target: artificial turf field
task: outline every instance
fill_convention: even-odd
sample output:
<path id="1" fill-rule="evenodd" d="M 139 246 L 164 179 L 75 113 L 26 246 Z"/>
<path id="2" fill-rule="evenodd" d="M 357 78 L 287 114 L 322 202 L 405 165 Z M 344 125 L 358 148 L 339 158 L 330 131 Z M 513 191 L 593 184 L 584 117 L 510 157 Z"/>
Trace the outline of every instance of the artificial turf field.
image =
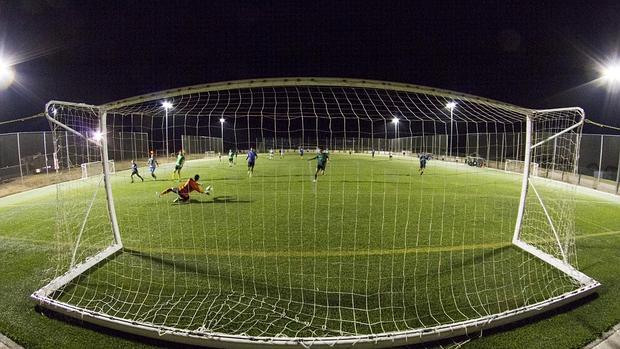
<path id="1" fill-rule="evenodd" d="M 154 193 L 177 183 L 169 179 L 170 167 L 158 168 L 159 180 L 130 184 L 128 171 L 117 172 L 113 179 L 114 195 L 125 251 L 71 285 L 57 298 L 76 305 L 142 321 L 196 330 L 202 326 L 211 331 L 257 335 L 321 336 L 378 333 L 463 320 L 533 303 L 573 288 L 558 272 L 510 246 L 520 186 L 519 175 L 430 161 L 426 174 L 419 176 L 415 160 L 333 154 L 325 175 L 315 184 L 311 181 L 314 165 L 294 155 L 268 160 L 264 155 L 259 158 L 253 178 L 248 179 L 243 161 L 232 167 L 213 159 L 187 162 L 183 176 L 201 174 L 201 183 L 214 185 L 212 196 L 193 195 L 191 205 L 172 204 L 173 195 L 158 199 Z M 56 190 L 40 190 L 0 199 L 2 268 L 0 331 L 26 347 L 82 347 L 94 339 L 100 347 L 148 346 L 153 343 L 134 341 L 40 316 L 27 296 L 52 277 L 57 263 L 66 266 L 87 205 L 98 190 L 96 178 L 62 185 L 58 202 Z M 620 201 L 582 194 L 577 197 L 576 221 L 579 269 L 603 283 L 598 297 L 530 324 L 495 333 L 467 343 L 464 347 L 580 347 L 620 320 L 617 266 L 619 261 Z M 103 197 L 99 193 L 92 207 L 78 254 L 79 260 L 112 242 Z M 55 234 L 56 208 L 60 210 L 65 233 Z M 540 190 L 549 198 L 561 194 L 543 186 Z"/>

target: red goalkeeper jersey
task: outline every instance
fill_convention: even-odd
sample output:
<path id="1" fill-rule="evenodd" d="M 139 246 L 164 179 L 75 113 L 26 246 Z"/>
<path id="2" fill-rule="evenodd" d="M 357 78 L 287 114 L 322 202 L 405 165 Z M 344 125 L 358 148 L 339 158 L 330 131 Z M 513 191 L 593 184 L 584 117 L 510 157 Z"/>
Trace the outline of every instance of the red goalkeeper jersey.
<path id="1" fill-rule="evenodd" d="M 194 179 L 190 178 L 184 184 L 179 187 L 179 193 L 182 194 L 189 195 L 190 192 L 195 191 L 202 193 L 204 192 L 200 185 Z"/>

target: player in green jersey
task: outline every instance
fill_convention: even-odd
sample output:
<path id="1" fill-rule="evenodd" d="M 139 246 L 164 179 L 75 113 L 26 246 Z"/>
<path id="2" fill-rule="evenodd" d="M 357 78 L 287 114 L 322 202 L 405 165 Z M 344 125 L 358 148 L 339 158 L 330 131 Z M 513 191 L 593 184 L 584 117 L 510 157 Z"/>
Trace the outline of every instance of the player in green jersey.
<path id="1" fill-rule="evenodd" d="M 327 162 L 329 160 L 329 156 L 327 152 L 323 151 L 324 150 L 320 147 L 319 146 L 319 151 L 317 155 L 314 157 L 309 159 L 308 161 L 312 160 L 317 159 L 317 165 L 316 170 L 314 176 L 313 182 L 316 182 L 317 178 L 319 174 L 324 175 Z"/>
<path id="2" fill-rule="evenodd" d="M 234 160 L 234 156 L 235 156 L 233 151 L 234 150 L 230 149 L 228 155 L 228 164 L 230 168 L 233 164 Z"/>
<path id="3" fill-rule="evenodd" d="M 174 179 L 176 174 L 178 174 L 178 180 L 182 179 L 181 178 L 181 169 L 183 168 L 185 160 L 185 156 L 183 150 L 180 150 L 179 152 L 176 160 L 175 169 L 173 173 L 173 179 Z"/>

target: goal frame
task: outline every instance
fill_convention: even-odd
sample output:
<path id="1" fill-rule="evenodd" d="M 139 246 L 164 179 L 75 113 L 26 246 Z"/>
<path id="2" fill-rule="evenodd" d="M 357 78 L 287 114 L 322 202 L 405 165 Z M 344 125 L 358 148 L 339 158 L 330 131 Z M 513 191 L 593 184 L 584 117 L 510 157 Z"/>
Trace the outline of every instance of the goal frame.
<path id="1" fill-rule="evenodd" d="M 504 171 L 509 172 L 516 173 L 521 173 L 518 171 L 509 170 L 508 167 L 509 163 L 522 163 L 524 167 L 525 165 L 525 160 L 506 159 L 504 165 Z M 533 172 L 531 168 L 530 171 L 530 176 L 535 176 L 536 178 L 539 174 L 540 169 L 540 165 L 538 163 L 532 162 L 529 165 L 534 167 Z"/>
<path id="2" fill-rule="evenodd" d="M 82 171 L 82 175 L 81 179 L 84 180 L 88 178 L 89 177 L 88 172 L 88 165 L 102 165 L 100 161 L 97 161 L 93 162 L 89 162 L 80 164 L 80 165 Z M 115 165 L 114 160 L 108 160 L 110 168 L 110 170 L 109 174 L 115 174 Z"/>
<path id="3" fill-rule="evenodd" d="M 50 297 L 57 291 L 82 274 L 123 252 L 123 244 L 116 214 L 110 180 L 110 170 L 108 155 L 107 137 L 102 137 L 101 141 L 92 140 L 59 121 L 50 112 L 50 105 L 57 104 L 93 109 L 98 113 L 101 133 L 106 134 L 106 119 L 108 110 L 140 101 L 154 100 L 175 95 L 198 91 L 214 91 L 255 84 L 265 85 L 277 83 L 289 86 L 314 84 L 325 86 L 340 84 L 345 86 L 391 88 L 415 91 L 438 95 L 460 94 L 418 86 L 363 80 L 321 78 L 268 79 L 256 81 L 229 82 L 171 90 L 100 106 L 56 101 L 50 101 L 46 106 L 46 117 L 51 122 L 86 139 L 100 148 L 108 213 L 115 242 L 100 252 L 71 268 L 32 294 L 31 298 L 43 307 L 67 316 L 105 327 L 146 337 L 186 344 L 223 348 L 252 348 L 260 344 L 287 348 L 312 346 L 324 348 L 339 347 L 379 348 L 413 344 L 445 339 L 474 333 L 504 325 L 543 313 L 587 296 L 596 291 L 600 285 L 597 281 L 582 273 L 563 260 L 556 258 L 521 240 L 521 234 L 528 191 L 531 185 L 530 178 L 531 151 L 537 147 L 583 125 L 586 116 L 580 108 L 566 108 L 543 110 L 531 110 L 475 97 L 479 101 L 497 103 L 505 108 L 522 112 L 526 111 L 526 121 L 525 164 L 522 176 L 521 191 L 512 243 L 515 247 L 531 254 L 567 275 L 581 285 L 576 289 L 534 304 L 459 322 L 401 331 L 376 334 L 335 337 L 257 337 L 211 332 L 200 332 L 138 322 L 78 307 Z M 578 122 L 536 144 L 532 144 L 532 123 L 538 114 L 562 110 L 578 110 L 582 117 Z"/>

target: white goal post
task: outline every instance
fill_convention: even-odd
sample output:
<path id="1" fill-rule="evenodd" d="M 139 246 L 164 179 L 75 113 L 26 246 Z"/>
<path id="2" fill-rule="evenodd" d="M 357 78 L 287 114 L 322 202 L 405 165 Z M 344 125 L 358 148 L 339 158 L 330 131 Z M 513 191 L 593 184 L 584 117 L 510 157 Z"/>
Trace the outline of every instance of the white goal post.
<path id="1" fill-rule="evenodd" d="M 69 131 L 102 151 L 90 151 L 88 161 L 82 164 L 83 179 L 103 170 L 102 181 L 75 181 L 58 185 L 58 246 L 54 278 L 30 296 L 41 306 L 81 320 L 126 332 L 186 344 L 235 349 L 262 346 L 292 348 L 373 348 L 409 345 L 459 336 L 468 336 L 554 309 L 593 293 L 601 284 L 576 269 L 574 186 L 544 177 L 543 169 L 576 174 L 584 112 L 579 108 L 534 110 L 470 95 L 408 84 L 337 78 L 288 78 L 219 82 L 144 95 L 99 106 L 51 101 L 46 106 L 46 115 L 56 135 Z M 151 157 L 168 148 L 170 153 L 218 151 L 225 159 L 221 163 L 212 159 L 192 160 L 187 166 L 197 171 L 208 167 L 218 196 L 183 207 L 158 198 L 148 186 L 158 182 L 111 181 L 115 158 L 108 151 L 108 142 L 115 142 L 113 129 L 145 134 Z M 388 153 L 394 138 L 411 140 L 399 143 L 399 152 L 448 154 L 464 158 L 470 152 L 462 146 L 468 133 L 476 132 L 476 153 L 485 154 L 485 167 L 462 166 L 438 155 L 424 170 L 406 158 L 351 156 L 344 151 Z M 267 166 L 264 155 L 259 156 L 255 177 L 238 170 L 249 148 L 284 144 L 288 151 L 281 159 L 277 154 Z M 320 145 L 331 152 L 325 176 L 308 161 Z M 173 159 L 168 152 L 158 160 L 172 171 Z M 62 141 L 54 142 L 58 157 L 68 152 Z M 113 185 L 131 185 L 131 196 Z M 89 136 L 95 130 L 105 135 L 99 142 Z M 229 150 L 242 156 L 226 159 Z M 521 173 L 521 178 L 502 171 Z M 149 219 L 136 218 L 137 211 Z"/>
<path id="2" fill-rule="evenodd" d="M 521 160 L 507 159 L 505 162 L 504 170 L 507 172 L 525 173 L 524 172 L 525 161 Z M 538 176 L 539 172 L 539 164 L 535 162 L 530 162 L 530 172 L 529 172 L 531 176 Z"/>
<path id="3" fill-rule="evenodd" d="M 100 160 L 95 162 L 82 163 L 80 166 L 81 168 L 81 179 L 86 179 L 90 177 L 103 174 L 103 166 Z M 115 174 L 115 165 L 114 160 L 108 160 L 109 174 Z"/>

